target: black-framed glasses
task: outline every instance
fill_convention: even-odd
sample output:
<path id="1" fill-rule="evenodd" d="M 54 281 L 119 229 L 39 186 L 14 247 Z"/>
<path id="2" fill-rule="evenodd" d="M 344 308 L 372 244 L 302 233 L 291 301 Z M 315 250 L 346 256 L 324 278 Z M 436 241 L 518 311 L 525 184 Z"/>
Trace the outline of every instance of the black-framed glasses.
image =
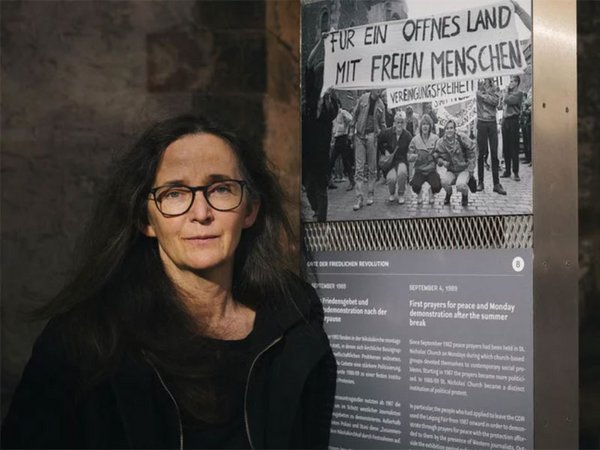
<path id="1" fill-rule="evenodd" d="M 245 181 L 233 180 L 220 180 L 204 186 L 169 185 L 153 188 L 150 192 L 153 197 L 158 210 L 165 216 L 170 217 L 182 215 L 189 211 L 194 201 L 196 192 L 202 192 L 208 204 L 214 209 L 220 211 L 229 211 L 238 207 L 242 203 Z"/>

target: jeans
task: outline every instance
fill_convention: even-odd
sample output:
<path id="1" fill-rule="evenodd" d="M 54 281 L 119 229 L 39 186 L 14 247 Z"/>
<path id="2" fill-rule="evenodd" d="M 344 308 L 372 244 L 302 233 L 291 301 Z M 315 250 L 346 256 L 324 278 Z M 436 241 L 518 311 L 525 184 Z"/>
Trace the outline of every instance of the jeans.
<path id="1" fill-rule="evenodd" d="M 531 163 L 532 159 L 531 152 L 531 126 L 530 122 L 525 122 L 521 128 L 523 136 L 525 160 L 527 163 Z"/>
<path id="2" fill-rule="evenodd" d="M 343 135 L 341 136 L 335 137 L 333 149 L 330 160 L 329 172 L 332 172 L 337 158 L 341 155 L 343 165 L 345 174 L 348 176 L 350 183 L 354 183 L 354 156 L 351 148 L 350 141 L 347 135 Z"/>
<path id="3" fill-rule="evenodd" d="M 455 182 L 456 186 L 456 190 L 462 194 L 468 194 L 468 186 L 467 184 L 470 178 L 470 172 L 466 169 L 460 172 L 456 173 L 450 171 L 446 171 L 441 177 L 441 183 L 448 195 L 452 195 L 452 186 Z"/>
<path id="4" fill-rule="evenodd" d="M 484 183 L 484 157 L 487 153 L 489 142 L 489 152 L 491 156 L 493 181 L 494 185 L 499 184 L 499 163 L 497 151 L 498 151 L 498 133 L 496 121 L 488 122 L 484 122 L 478 121 L 477 126 L 478 163 L 478 179 L 479 183 Z"/>
<path id="5" fill-rule="evenodd" d="M 387 183 L 390 195 L 395 195 L 397 186 L 398 195 L 404 195 L 406 186 L 406 182 L 408 177 L 408 171 L 406 163 L 400 162 L 397 167 L 392 167 L 386 176 L 386 183 Z"/>
<path id="6" fill-rule="evenodd" d="M 424 174 L 421 172 L 415 172 L 411 181 L 411 185 L 414 193 L 418 194 L 421 192 L 422 186 L 425 182 L 428 182 L 430 186 L 432 194 L 436 194 L 440 191 L 442 187 L 440 177 L 437 171 L 433 170 L 434 171 Z"/>
<path id="7" fill-rule="evenodd" d="M 515 176 L 519 174 L 519 121 L 517 116 L 510 116 L 512 117 L 505 118 L 502 125 L 503 147 L 503 154 L 505 162 L 505 173 L 510 175 L 512 166 L 512 172 Z"/>
<path id="8" fill-rule="evenodd" d="M 323 222 L 327 220 L 328 201 L 327 192 L 328 177 L 319 171 L 313 170 L 306 175 L 306 193 L 311 207 L 315 213 L 317 222 Z"/>
<path id="9" fill-rule="evenodd" d="M 355 192 L 357 199 L 363 199 L 363 184 L 366 180 L 368 189 L 368 197 L 371 198 L 374 196 L 374 189 L 377 172 L 377 168 L 376 159 L 377 161 L 375 135 L 374 133 L 369 133 L 365 136 L 355 135 Z M 365 162 L 368 167 L 368 173 L 365 173 Z"/>

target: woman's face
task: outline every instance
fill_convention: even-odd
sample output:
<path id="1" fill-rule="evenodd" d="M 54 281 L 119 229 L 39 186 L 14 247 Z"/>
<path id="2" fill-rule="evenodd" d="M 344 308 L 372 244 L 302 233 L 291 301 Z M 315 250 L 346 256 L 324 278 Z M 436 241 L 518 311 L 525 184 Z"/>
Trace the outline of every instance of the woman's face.
<path id="1" fill-rule="evenodd" d="M 216 274 L 231 274 L 235 251 L 239 242 L 242 230 L 253 225 L 259 209 L 259 203 L 250 201 L 247 191 L 243 193 L 242 203 L 235 209 L 228 211 L 217 211 L 208 204 L 202 192 L 197 191 L 191 208 L 183 215 L 172 217 L 166 217 L 161 214 L 153 200 L 148 201 L 148 224 L 144 232 L 147 236 L 157 238 L 160 256 L 168 274 L 173 275 L 177 272 L 191 271 L 209 277 Z M 153 187 L 168 185 L 204 186 L 216 181 L 227 179 L 242 180 L 236 155 L 228 143 L 219 137 L 205 133 L 185 136 L 171 143 L 164 152 L 157 171 Z"/>
<path id="2" fill-rule="evenodd" d="M 424 134 L 428 134 L 430 131 L 430 127 L 429 123 L 426 122 L 422 124 L 421 129 L 422 133 Z"/>
<path id="3" fill-rule="evenodd" d="M 455 126 L 453 122 L 448 122 L 445 127 L 445 131 L 444 135 L 451 139 L 454 137 L 455 133 Z"/>

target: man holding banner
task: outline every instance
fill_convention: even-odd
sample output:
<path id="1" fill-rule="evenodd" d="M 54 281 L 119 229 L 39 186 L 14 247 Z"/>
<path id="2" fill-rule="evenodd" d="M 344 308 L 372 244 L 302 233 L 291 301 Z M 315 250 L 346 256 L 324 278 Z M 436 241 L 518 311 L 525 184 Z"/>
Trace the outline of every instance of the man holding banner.
<path id="1" fill-rule="evenodd" d="M 500 183 L 499 178 L 498 141 L 498 132 L 496 120 L 496 114 L 500 99 L 498 87 L 494 83 L 493 78 L 485 78 L 479 85 L 476 93 L 477 105 L 477 142 L 479 154 L 478 155 L 478 180 L 477 191 L 484 191 L 484 162 L 487 157 L 488 151 L 491 157 L 492 167 L 493 191 L 502 195 L 506 195 L 506 192 Z"/>
<path id="2" fill-rule="evenodd" d="M 373 90 L 362 95 L 359 99 L 352 114 L 353 118 L 352 126 L 354 127 L 355 159 L 355 182 L 356 202 L 353 207 L 354 211 L 359 210 L 363 205 L 364 196 L 363 187 L 364 182 L 367 181 L 367 197 L 366 204 L 371 206 L 374 202 L 375 181 L 377 173 L 377 156 L 376 151 L 377 137 L 381 130 L 385 128 L 384 115 L 384 106 L 379 94 L 379 90 Z"/>
<path id="3" fill-rule="evenodd" d="M 514 175 L 514 181 L 520 181 L 519 172 L 519 139 L 520 117 L 524 94 L 520 89 L 519 91 L 520 77 L 516 75 L 512 77 L 506 92 L 503 96 L 503 116 L 502 127 L 503 155 L 505 162 L 505 169 L 502 178 L 509 178 L 511 175 L 511 168 Z"/>

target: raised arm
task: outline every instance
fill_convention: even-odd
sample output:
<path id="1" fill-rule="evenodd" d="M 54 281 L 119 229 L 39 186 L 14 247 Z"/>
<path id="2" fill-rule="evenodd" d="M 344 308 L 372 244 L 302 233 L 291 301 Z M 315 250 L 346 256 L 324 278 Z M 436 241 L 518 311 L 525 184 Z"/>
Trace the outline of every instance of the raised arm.
<path id="1" fill-rule="evenodd" d="M 513 5 L 515 9 L 515 13 L 518 15 L 525 26 L 529 31 L 532 31 L 532 21 L 531 16 L 514 0 L 510 0 Z"/>
<path id="2" fill-rule="evenodd" d="M 488 91 L 478 90 L 476 94 L 477 95 L 477 99 L 482 101 L 487 104 L 494 106 L 497 106 L 499 102 L 500 97 L 497 88 L 490 91 Z"/>
<path id="3" fill-rule="evenodd" d="M 512 92 L 508 93 L 504 96 L 504 103 L 507 105 L 515 106 L 521 104 L 523 99 L 523 92 L 517 90 L 517 91 Z"/>

